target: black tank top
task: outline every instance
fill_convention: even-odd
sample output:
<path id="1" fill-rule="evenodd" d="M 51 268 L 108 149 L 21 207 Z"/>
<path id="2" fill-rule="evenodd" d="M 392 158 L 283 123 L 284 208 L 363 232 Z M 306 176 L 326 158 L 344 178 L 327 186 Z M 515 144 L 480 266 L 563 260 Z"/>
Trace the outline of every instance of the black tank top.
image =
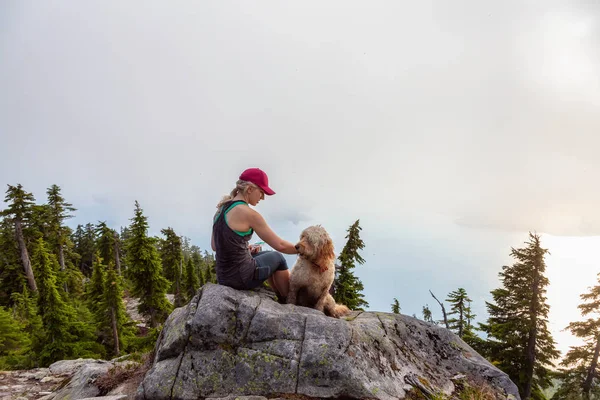
<path id="1" fill-rule="evenodd" d="M 216 251 L 216 264 L 217 282 L 222 285 L 228 286 L 237 289 L 246 289 L 246 284 L 252 279 L 256 265 L 255 261 L 248 250 L 248 245 L 253 233 L 252 229 L 246 232 L 242 232 L 234 231 L 227 223 L 227 213 L 233 208 L 239 205 L 247 206 L 247 203 L 243 201 L 228 201 L 220 209 L 214 219 L 213 226 L 213 235 Z"/>

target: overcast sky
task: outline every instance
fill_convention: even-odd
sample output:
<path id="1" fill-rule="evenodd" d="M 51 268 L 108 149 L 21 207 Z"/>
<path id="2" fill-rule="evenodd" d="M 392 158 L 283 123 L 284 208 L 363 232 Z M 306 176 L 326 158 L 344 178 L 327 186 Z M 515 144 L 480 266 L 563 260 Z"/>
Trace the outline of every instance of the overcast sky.
<path id="1" fill-rule="evenodd" d="M 578 295 L 593 283 L 600 268 L 600 157 L 600 7 L 597 2 L 527 1 L 354 2 L 346 1 L 131 2 L 109 1 L 3 1 L 0 12 L 0 184 L 21 183 L 43 201 L 46 188 L 56 182 L 78 210 L 73 224 L 105 220 L 115 228 L 128 224 L 137 198 L 148 216 L 153 235 L 169 225 L 201 247 L 209 248 L 211 219 L 220 196 L 230 191 L 242 169 L 258 166 L 266 171 L 277 194 L 257 207 L 280 236 L 294 242 L 304 227 L 319 222 L 333 235 L 338 253 L 344 245 L 345 230 L 358 218 L 363 228 L 365 264 L 357 269 L 372 310 L 389 311 L 393 297 L 399 298 L 404 314 L 418 313 L 427 302 L 438 319 L 441 315 L 427 289 L 441 297 L 462 285 L 472 296 L 476 312 L 485 319 L 485 301 L 499 284 L 497 273 L 509 262 L 510 246 L 522 246 L 530 229 L 543 234 L 543 244 L 549 248 L 551 327 L 563 351 L 574 339 L 560 330 L 577 317 Z"/>

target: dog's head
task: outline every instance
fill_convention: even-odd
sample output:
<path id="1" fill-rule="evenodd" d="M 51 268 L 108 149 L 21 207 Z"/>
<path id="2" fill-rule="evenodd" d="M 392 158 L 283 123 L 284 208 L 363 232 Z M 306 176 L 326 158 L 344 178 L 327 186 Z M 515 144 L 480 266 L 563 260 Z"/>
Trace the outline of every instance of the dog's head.
<path id="1" fill-rule="evenodd" d="M 326 230 L 321 225 L 315 225 L 307 228 L 301 233 L 299 242 L 295 246 L 299 254 L 305 258 L 314 262 L 319 260 L 326 261 L 331 261 L 335 259 L 334 248 L 333 242 Z"/>

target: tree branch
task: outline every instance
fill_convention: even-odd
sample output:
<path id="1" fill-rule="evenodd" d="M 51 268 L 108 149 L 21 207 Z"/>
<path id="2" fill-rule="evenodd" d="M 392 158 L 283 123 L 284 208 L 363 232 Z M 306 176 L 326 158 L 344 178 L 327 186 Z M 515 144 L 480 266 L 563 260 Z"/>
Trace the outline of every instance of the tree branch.
<path id="1" fill-rule="evenodd" d="M 432 296 L 438 303 L 441 307 L 443 315 L 444 321 L 444 322 L 446 329 L 450 329 L 448 324 L 447 317 L 447 316 L 444 305 L 438 300 L 432 292 L 430 289 L 429 291 Z"/>

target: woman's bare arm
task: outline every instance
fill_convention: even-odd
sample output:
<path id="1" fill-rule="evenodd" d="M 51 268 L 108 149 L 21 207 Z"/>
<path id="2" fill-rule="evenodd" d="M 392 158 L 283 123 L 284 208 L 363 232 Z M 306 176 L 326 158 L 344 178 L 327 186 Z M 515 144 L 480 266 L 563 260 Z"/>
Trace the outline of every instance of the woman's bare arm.
<path id="1" fill-rule="evenodd" d="M 279 237 L 268 225 L 264 218 L 258 212 L 249 209 L 249 219 L 250 225 L 261 239 L 265 241 L 270 246 L 277 251 L 287 254 L 297 254 L 297 250 L 295 249 L 294 244 Z"/>

